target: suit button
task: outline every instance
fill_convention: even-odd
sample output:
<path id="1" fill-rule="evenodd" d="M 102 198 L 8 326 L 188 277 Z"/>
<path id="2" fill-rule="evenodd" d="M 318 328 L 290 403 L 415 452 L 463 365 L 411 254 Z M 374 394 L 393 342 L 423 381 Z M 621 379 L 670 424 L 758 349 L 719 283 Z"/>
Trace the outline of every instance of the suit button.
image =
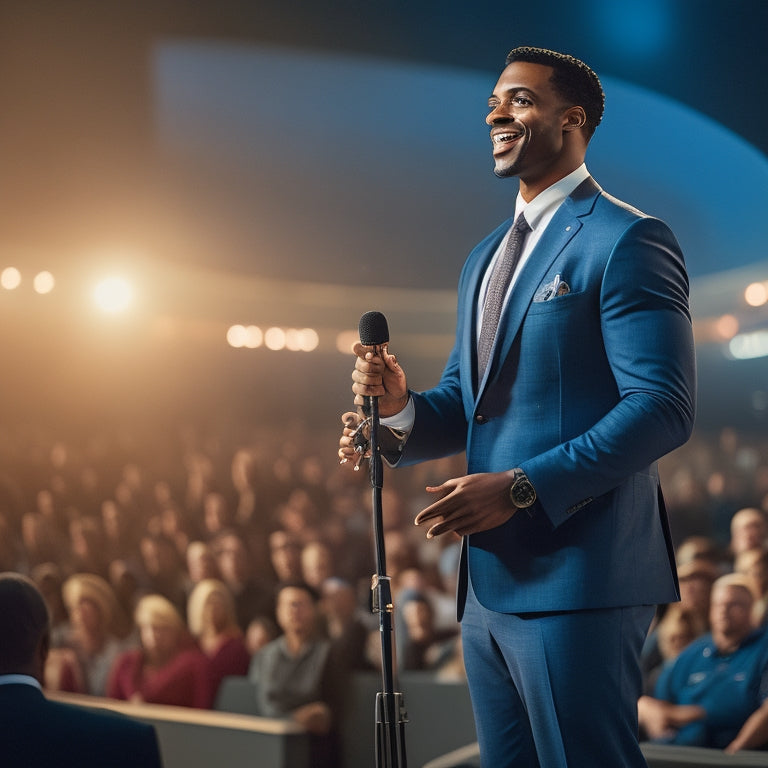
<path id="1" fill-rule="evenodd" d="M 475 416 L 475 420 L 477 424 L 482 424 L 487 423 L 488 419 L 489 418 L 481 414 L 479 414 Z"/>

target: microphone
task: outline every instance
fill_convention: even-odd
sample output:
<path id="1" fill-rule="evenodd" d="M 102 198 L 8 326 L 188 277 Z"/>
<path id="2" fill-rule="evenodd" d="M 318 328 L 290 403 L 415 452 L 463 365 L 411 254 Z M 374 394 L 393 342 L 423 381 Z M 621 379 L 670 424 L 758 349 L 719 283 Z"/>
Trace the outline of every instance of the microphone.
<path id="1" fill-rule="evenodd" d="M 389 333 L 387 320 L 381 312 L 375 311 L 369 311 L 362 316 L 359 322 L 359 335 L 362 345 L 374 347 L 374 353 L 379 354 L 379 347 L 389 342 Z M 368 397 L 366 403 L 363 407 L 363 414 L 367 417 L 373 417 L 374 421 L 378 421 L 377 397 Z"/>
<path id="2" fill-rule="evenodd" d="M 378 347 L 389 342 L 389 333 L 387 321 L 385 317 L 381 312 L 375 311 L 369 311 L 362 316 L 359 322 L 359 337 L 363 345 L 368 346 Z"/>

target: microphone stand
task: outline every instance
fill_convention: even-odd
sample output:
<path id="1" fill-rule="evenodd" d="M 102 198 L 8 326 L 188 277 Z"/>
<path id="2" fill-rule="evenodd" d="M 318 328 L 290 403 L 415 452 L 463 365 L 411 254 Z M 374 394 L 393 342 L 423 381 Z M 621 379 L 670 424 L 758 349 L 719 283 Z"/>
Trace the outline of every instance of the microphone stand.
<path id="1" fill-rule="evenodd" d="M 375 542 L 376 572 L 372 578 L 372 612 L 378 613 L 381 638 L 382 662 L 382 680 L 383 690 L 377 694 L 375 712 L 376 754 L 376 768 L 407 768 L 404 725 L 408 721 L 402 694 L 395 691 L 395 675 L 393 659 L 393 616 L 394 610 L 390 577 L 386 575 L 386 561 L 383 530 L 382 509 L 383 466 L 378 438 L 379 418 L 378 397 L 368 397 L 368 406 L 365 410 L 369 410 L 370 476 L 372 491 L 373 529 Z"/>

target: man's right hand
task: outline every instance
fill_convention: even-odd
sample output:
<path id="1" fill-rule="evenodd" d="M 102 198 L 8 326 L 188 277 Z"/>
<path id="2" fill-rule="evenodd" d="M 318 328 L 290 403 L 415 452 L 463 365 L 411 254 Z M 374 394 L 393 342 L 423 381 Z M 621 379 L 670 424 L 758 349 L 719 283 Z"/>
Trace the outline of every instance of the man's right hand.
<path id="1" fill-rule="evenodd" d="M 378 410 L 381 417 L 393 416 L 403 410 L 409 398 L 405 373 L 398 363 L 396 357 L 389 353 L 388 344 L 377 347 L 366 346 L 359 342 L 353 346 L 353 351 L 357 358 L 354 370 L 352 374 L 353 384 L 352 389 L 355 396 L 354 403 L 358 406 L 365 406 L 367 397 L 378 397 Z"/>

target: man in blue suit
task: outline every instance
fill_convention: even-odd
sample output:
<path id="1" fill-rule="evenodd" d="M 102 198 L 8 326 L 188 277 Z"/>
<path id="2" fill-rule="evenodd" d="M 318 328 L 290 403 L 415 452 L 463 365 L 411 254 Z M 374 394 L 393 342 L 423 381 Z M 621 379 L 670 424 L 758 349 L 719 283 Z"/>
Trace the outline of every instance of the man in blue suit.
<path id="1" fill-rule="evenodd" d="M 2 573 L 0 577 L 0 764 L 6 768 L 73 768 L 105 766 L 112 768 L 160 768 L 161 760 L 154 728 L 115 713 L 95 711 L 48 700 L 42 692 L 41 685 L 49 640 L 49 617 L 45 602 L 32 581 L 18 574 Z"/>
<path id="2" fill-rule="evenodd" d="M 424 393 L 409 392 L 404 371 L 388 348 L 357 346 L 353 385 L 356 405 L 376 395 L 383 426 L 380 442 L 387 461 L 403 465 L 467 450 L 467 474 L 427 489 L 436 500 L 415 517 L 429 538 L 454 533 L 463 536 L 458 602 L 467 670 L 483 766 L 557 768 L 630 767 L 646 765 L 637 741 L 637 704 L 641 691 L 638 657 L 656 605 L 679 598 L 670 537 L 655 461 L 689 439 L 694 419 L 695 365 L 684 260 L 673 234 L 664 223 L 605 194 L 584 166 L 587 145 L 602 117 L 604 97 L 599 80 L 589 67 L 570 56 L 535 48 L 513 49 L 490 98 L 488 117 L 496 176 L 520 179 L 514 214 L 470 253 L 459 280 L 456 341 L 438 386 Z M 497 326 L 482 328 L 495 261 L 504 259 L 512 222 L 525 217 L 522 245 Z M 354 456 L 353 431 L 360 416 L 348 420 L 339 445 L 342 463 Z M 478 346 L 489 348 L 487 367 L 478 365 Z"/>

